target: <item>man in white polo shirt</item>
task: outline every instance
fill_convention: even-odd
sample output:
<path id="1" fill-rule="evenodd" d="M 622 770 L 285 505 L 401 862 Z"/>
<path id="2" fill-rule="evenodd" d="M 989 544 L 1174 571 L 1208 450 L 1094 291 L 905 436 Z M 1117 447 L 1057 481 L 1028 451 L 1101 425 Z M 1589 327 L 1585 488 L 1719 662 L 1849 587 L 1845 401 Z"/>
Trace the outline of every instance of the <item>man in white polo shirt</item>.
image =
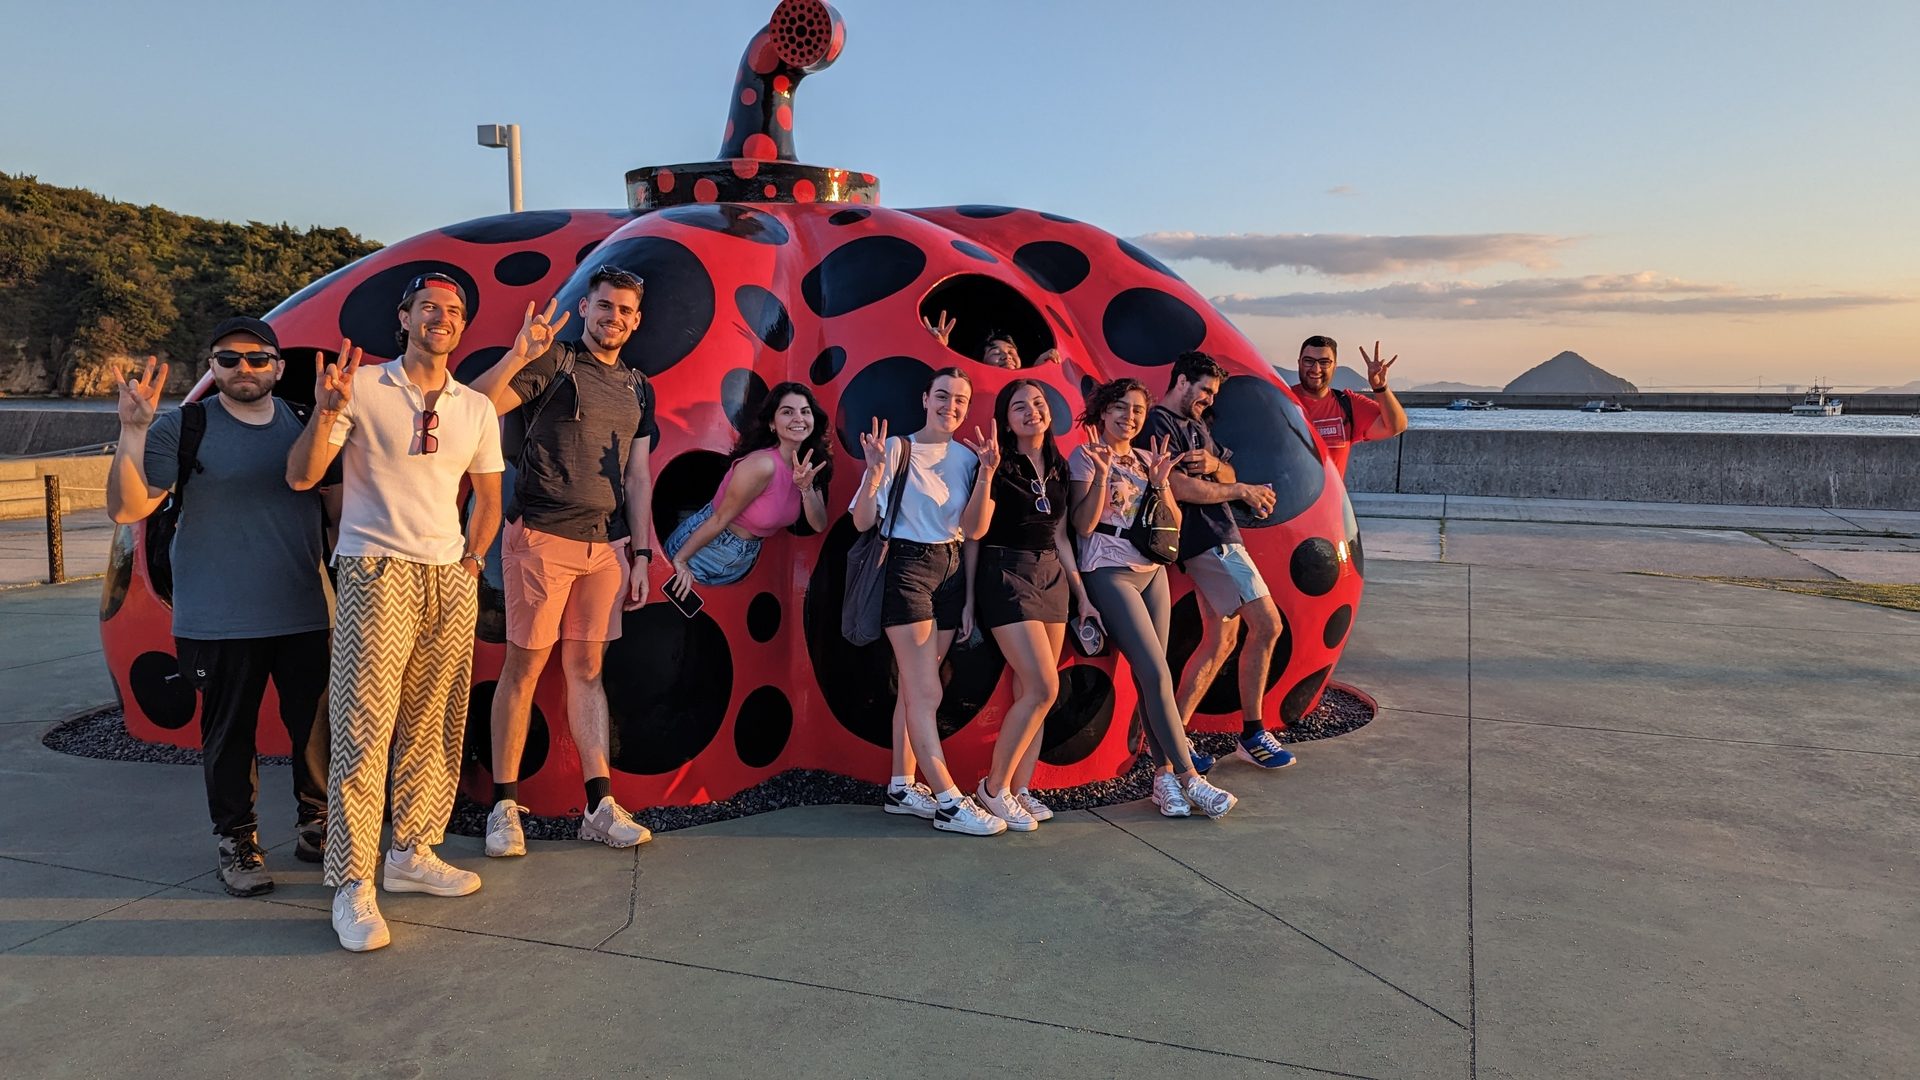
<path id="1" fill-rule="evenodd" d="M 398 309 L 403 356 L 388 363 L 361 367 L 361 351 L 343 340 L 339 359 L 317 375 L 313 418 L 289 454 L 288 483 L 299 491 L 314 486 L 337 454 L 342 461 L 343 503 L 337 548 L 338 607 L 330 681 L 331 756 L 325 882 L 337 888 L 331 916 L 342 946 L 355 952 L 381 948 L 391 940 L 373 893 L 392 747 L 393 848 L 385 858 L 381 884 L 389 891 L 466 896 L 480 887 L 479 875 L 449 865 L 432 852 L 453 809 L 470 691 L 479 574 L 501 519 L 502 459 L 496 410 L 488 399 L 453 380 L 447 362 L 465 327 L 468 307 L 461 285 L 443 274 L 426 274 L 409 282 Z M 458 502 L 462 476 L 470 478 L 475 496 L 463 535 Z"/>

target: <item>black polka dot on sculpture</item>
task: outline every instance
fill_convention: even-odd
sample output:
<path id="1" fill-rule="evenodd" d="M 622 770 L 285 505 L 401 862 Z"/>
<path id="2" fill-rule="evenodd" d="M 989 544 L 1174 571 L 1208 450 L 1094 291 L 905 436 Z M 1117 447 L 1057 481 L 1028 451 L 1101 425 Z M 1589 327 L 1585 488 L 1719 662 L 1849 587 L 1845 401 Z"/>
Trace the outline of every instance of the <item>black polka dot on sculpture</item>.
<path id="1" fill-rule="evenodd" d="M 682 522 L 709 502 L 731 462 L 726 454 L 704 449 L 691 449 L 678 454 L 658 468 L 653 487 L 652 504 L 655 535 L 669 537 Z"/>
<path id="2" fill-rule="evenodd" d="M 1065 293 L 1082 283 L 1090 273 L 1091 265 L 1087 256 L 1072 245 L 1057 241 L 1043 240 L 1025 244 L 1016 250 L 1013 257 L 1014 263 L 1040 286 L 1054 293 Z"/>
<path id="3" fill-rule="evenodd" d="M 1005 659 L 992 635 L 983 633 L 980 642 L 970 648 L 955 647 L 948 654 L 946 683 L 941 701 L 936 713 L 936 724 L 942 739 L 950 738 L 975 719 L 995 691 L 1006 668 Z"/>
<path id="4" fill-rule="evenodd" d="M 430 273 L 445 274 L 460 284 L 466 296 L 468 324 L 477 319 L 482 306 L 482 296 L 474 277 L 464 268 L 440 260 L 416 260 L 387 267 L 370 276 L 352 289 L 343 302 L 338 320 L 339 332 L 370 355 L 386 358 L 398 356 L 401 350 L 395 337 L 399 330 L 398 308 L 405 288 L 415 277 Z"/>
<path id="5" fill-rule="evenodd" d="M 1080 389 L 1083 400 L 1091 398 L 1101 383 L 1091 375 L 1081 375 Z"/>
<path id="6" fill-rule="evenodd" d="M 1049 212 L 1039 211 L 1039 216 L 1048 221 L 1059 223 L 1078 224 L 1078 220 L 1067 216 Z"/>
<path id="7" fill-rule="evenodd" d="M 270 322 L 302 305 L 317 295 L 333 287 L 349 270 L 353 269 L 353 263 L 331 272 L 304 287 L 271 309 L 263 318 Z"/>
<path id="8" fill-rule="evenodd" d="M 1063 315 L 1049 305 L 1045 310 L 1049 316 L 1067 338 L 1071 340 L 1076 337 L 1073 327 Z"/>
<path id="9" fill-rule="evenodd" d="M 1197 349 L 1206 337 L 1206 324 L 1201 315 L 1185 301 L 1159 289 L 1141 287 L 1124 290 L 1110 301 L 1103 315 L 1103 332 L 1108 349 L 1122 360 L 1134 365 L 1152 367 L 1171 365 L 1180 353 Z"/>
<path id="10" fill-rule="evenodd" d="M 1355 573 L 1364 576 L 1364 557 L 1362 549 L 1360 526 L 1349 495 L 1344 489 L 1342 493 L 1343 515 L 1343 523 L 1345 528 L 1347 552 Z"/>
<path id="11" fill-rule="evenodd" d="M 802 296 L 811 310 L 823 318 L 845 315 L 891 296 L 909 287 L 926 267 L 927 257 L 921 249 L 905 239 L 887 234 L 859 237 L 829 253 L 820 263 L 804 275 L 801 282 Z"/>
<path id="12" fill-rule="evenodd" d="M 1345 638 L 1351 626 L 1353 611 L 1352 605 L 1340 605 L 1328 619 L 1322 635 L 1324 645 L 1328 648 L 1337 647 Z"/>
<path id="13" fill-rule="evenodd" d="M 494 279 L 504 285 L 516 287 L 525 287 L 536 283 L 547 275 L 552 265 L 549 256 L 537 251 L 520 251 L 504 257 L 494 265 Z"/>
<path id="14" fill-rule="evenodd" d="M 968 204 L 955 207 L 956 212 L 962 216 L 977 219 L 988 219 L 1007 215 L 1014 212 L 1014 208 L 1005 206 L 985 204 Z"/>
<path id="15" fill-rule="evenodd" d="M 714 281 L 699 257 L 678 241 L 658 235 L 627 236 L 606 244 L 591 263 L 577 268 L 558 293 L 559 309 L 577 312 L 594 269 L 609 264 L 641 277 L 646 282 L 641 323 L 620 352 L 624 363 L 655 377 L 686 358 L 709 332 L 717 313 Z M 560 334 L 561 340 L 579 342 L 583 320 L 572 318 Z"/>
<path id="16" fill-rule="evenodd" d="M 1281 719 L 1288 727 L 1296 724 L 1315 704 L 1332 670 L 1330 665 L 1305 676 L 1290 689 L 1283 699 L 1280 708 Z"/>
<path id="17" fill-rule="evenodd" d="M 1111 679 L 1104 670 L 1088 664 L 1074 664 L 1061 673 L 1059 693 L 1043 722 L 1042 743 L 1039 760 L 1051 766 L 1069 766 L 1079 763 L 1094 753 L 1106 738 L 1113 719 L 1116 697 Z"/>
<path id="18" fill-rule="evenodd" d="M 852 207 L 837 211 L 828 217 L 829 224 L 835 226 L 844 226 L 853 224 L 866 219 L 871 216 L 871 210 L 863 207 Z"/>
<path id="19" fill-rule="evenodd" d="M 793 727 L 793 710 L 788 698 L 780 689 L 772 686 L 763 686 L 751 692 L 743 702 L 735 718 L 734 735 L 735 750 L 742 763 L 753 768 L 762 768 L 773 764 L 785 749 Z"/>
<path id="20" fill-rule="evenodd" d="M 772 592 L 761 592 L 749 603 L 746 615 L 746 623 L 749 635 L 755 642 L 768 643 L 778 632 L 782 619 L 782 609 L 779 599 Z"/>
<path id="21" fill-rule="evenodd" d="M 790 238 L 789 230 L 779 219 L 766 212 L 731 203 L 697 203 L 666 208 L 656 212 L 657 217 L 682 225 L 725 234 L 761 244 L 778 245 L 787 243 Z"/>
<path id="22" fill-rule="evenodd" d="M 1347 543 L 1348 555 L 1356 575 L 1364 576 L 1364 557 L 1361 538 L 1357 532 Z"/>
<path id="23" fill-rule="evenodd" d="M 1174 604 L 1171 614 L 1167 655 L 1173 677 L 1177 683 L 1201 644 L 1203 629 L 1196 593 L 1190 592 Z M 1239 712 L 1238 671 L 1247 636 L 1243 631 L 1196 708 L 1197 712 L 1209 715 L 1225 715 Z M 1270 691 L 1279 684 L 1292 657 L 1293 639 L 1291 620 L 1283 620 L 1282 631 L 1269 657 L 1266 691 Z"/>
<path id="24" fill-rule="evenodd" d="M 861 459 L 860 436 L 870 431 L 874 418 L 886 419 L 889 437 L 911 434 L 924 425 L 926 411 L 921 399 L 934 370 L 930 366 L 915 357 L 895 356 L 881 359 L 862 368 L 849 382 L 840 394 L 836 427 L 842 448 L 856 459 Z"/>
<path id="25" fill-rule="evenodd" d="M 608 648 L 603 677 L 611 720 L 611 761 L 616 769 L 641 776 L 671 773 L 694 760 L 710 745 L 722 725 L 732 693 L 733 661 L 725 632 L 705 610 L 688 619 L 668 602 L 660 601 L 624 614 L 622 636 Z"/>
<path id="26" fill-rule="evenodd" d="M 176 657 L 166 652 L 152 651 L 138 655 L 129 667 L 127 681 L 139 708 L 154 725 L 167 730 L 177 730 L 184 727 L 194 719 L 198 702 L 193 684 L 181 671 Z"/>
<path id="27" fill-rule="evenodd" d="M 590 254 L 603 243 L 603 239 L 596 239 L 582 246 L 576 253 L 574 260 L 575 264 L 578 265 L 585 261 Z"/>
<path id="28" fill-rule="evenodd" d="M 101 622 L 110 621 L 120 610 L 132 584 L 135 558 L 135 530 L 131 528 L 114 529 L 110 543 L 107 566 L 99 616 Z"/>
<path id="29" fill-rule="evenodd" d="M 998 258 L 985 249 L 965 240 L 954 239 L 949 244 L 957 251 L 972 258 L 989 263 L 999 263 Z"/>
<path id="30" fill-rule="evenodd" d="M 473 351 L 455 365 L 454 374 L 455 379 L 465 385 L 470 385 L 499 362 L 510 349 L 506 346 L 494 346 Z"/>
<path id="31" fill-rule="evenodd" d="M 844 366 L 847 356 L 846 350 L 839 346 L 830 346 L 819 354 L 809 367 L 809 379 L 816 386 L 823 385 L 837 376 Z"/>
<path id="32" fill-rule="evenodd" d="M 1289 561 L 1289 575 L 1296 588 L 1307 596 L 1321 596 L 1331 592 L 1339 580 L 1340 566 L 1336 545 L 1331 541 L 1313 536 L 1303 541 L 1294 550 Z"/>
<path id="33" fill-rule="evenodd" d="M 1286 523 L 1316 504 L 1325 488 L 1327 473 L 1319 447 L 1300 409 L 1286 391 L 1267 378 L 1239 375 L 1229 377 L 1216 395 L 1212 431 L 1217 443 L 1231 450 L 1238 482 L 1272 485 L 1277 500 L 1274 509 L 1264 517 L 1254 517 L 1241 503 L 1234 504 L 1235 519 L 1242 529 L 1260 529 Z"/>
<path id="34" fill-rule="evenodd" d="M 720 400 L 723 409 L 736 432 L 743 432 L 755 421 L 769 391 L 768 385 L 756 372 L 742 368 L 734 368 L 722 377 Z"/>
<path id="35" fill-rule="evenodd" d="M 849 514 L 844 514 L 828 528 L 810 574 L 802 615 L 802 624 L 809 663 L 823 703 L 838 725 L 871 746 L 891 746 L 891 718 L 895 700 L 895 677 L 889 645 L 884 637 L 861 647 L 850 644 L 839 631 L 845 587 L 845 558 L 857 534 Z"/>
<path id="36" fill-rule="evenodd" d="M 502 244 L 523 242 L 547 235 L 566 226 L 572 218 L 570 212 L 555 210 L 543 210 L 504 214 L 475 219 L 442 228 L 441 232 L 456 239 L 475 244 Z"/>
<path id="37" fill-rule="evenodd" d="M 1137 263 L 1175 280 L 1183 280 L 1173 271 L 1155 257 L 1126 240 L 1115 238 L 1120 250 L 1128 257 Z"/>
<path id="38" fill-rule="evenodd" d="M 498 779 L 492 756 L 491 711 L 497 688 L 497 682 L 490 680 L 474 684 L 470 694 L 467 721 L 463 744 L 463 761 L 469 769 L 484 769 L 489 778 Z M 534 777 L 546 762 L 550 749 L 550 731 L 544 712 L 536 704 L 531 707 L 529 725 L 516 780 L 524 780 Z"/>
<path id="39" fill-rule="evenodd" d="M 792 343 L 793 329 L 786 307 L 774 293 L 760 285 L 746 284 L 736 288 L 734 299 L 742 318 L 750 330 L 768 347 L 777 351 L 785 350 Z"/>

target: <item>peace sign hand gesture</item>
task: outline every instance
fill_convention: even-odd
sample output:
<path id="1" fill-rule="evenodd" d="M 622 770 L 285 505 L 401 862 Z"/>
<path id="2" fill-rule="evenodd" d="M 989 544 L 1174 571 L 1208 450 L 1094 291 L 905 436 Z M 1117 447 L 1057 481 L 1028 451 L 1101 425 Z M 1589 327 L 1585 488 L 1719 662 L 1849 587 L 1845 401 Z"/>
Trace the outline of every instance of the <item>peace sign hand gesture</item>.
<path id="1" fill-rule="evenodd" d="M 876 418 L 872 421 L 870 431 L 861 435 L 861 447 L 866 468 L 870 476 L 878 476 L 884 469 L 886 460 L 887 422 L 884 418 Z"/>
<path id="2" fill-rule="evenodd" d="M 350 405 L 354 375 L 363 358 L 363 350 L 352 345 L 350 339 L 342 339 L 338 362 L 326 364 L 316 375 L 314 397 L 315 410 L 319 418 L 329 424 Z"/>
<path id="3" fill-rule="evenodd" d="M 1097 425 L 1084 425 L 1086 440 L 1083 447 L 1091 461 L 1097 474 L 1105 474 L 1110 470 L 1113 460 L 1113 450 L 1102 441 Z"/>
<path id="4" fill-rule="evenodd" d="M 948 345 L 951 332 L 955 328 L 957 320 L 948 317 L 948 313 L 942 309 L 937 322 L 923 317 L 921 321 L 924 328 L 943 346 Z"/>
<path id="5" fill-rule="evenodd" d="M 990 420 L 983 442 L 977 443 L 961 438 L 961 443 L 978 457 L 981 476 L 991 476 L 997 469 L 1001 459 L 1001 451 L 997 436 L 997 422 Z M 976 427 L 975 435 L 980 436 L 980 429 Z"/>
<path id="6" fill-rule="evenodd" d="M 1387 390 L 1387 371 L 1398 358 L 1396 353 L 1392 358 L 1383 362 L 1379 359 L 1383 351 L 1377 339 L 1372 356 L 1368 355 L 1364 345 L 1360 346 L 1360 350 L 1367 367 L 1367 378 L 1373 390 L 1377 392 Z"/>
<path id="7" fill-rule="evenodd" d="M 824 466 L 824 461 L 817 463 L 812 462 L 812 450 L 810 449 L 800 455 L 792 469 L 792 476 L 796 488 L 803 493 L 812 489 L 814 479 Z"/>
<path id="8" fill-rule="evenodd" d="M 1154 486 L 1163 488 L 1168 484 L 1171 474 L 1179 459 L 1168 452 L 1169 437 L 1163 436 L 1150 440 L 1148 449 L 1137 450 L 1147 468 L 1148 480 Z"/>
<path id="9" fill-rule="evenodd" d="M 536 317 L 534 302 L 529 301 L 523 320 L 523 325 L 514 342 L 513 351 L 517 356 L 527 360 L 535 359 L 546 353 L 570 318 L 572 312 L 560 312 L 558 320 L 554 319 L 557 308 L 557 298 L 550 300 L 544 312 Z"/>
<path id="10" fill-rule="evenodd" d="M 119 389 L 118 418 L 123 429 L 134 431 L 144 430 L 149 427 L 158 409 L 158 403 L 167 378 L 169 364 L 159 364 L 156 372 L 157 357 L 148 356 L 143 372 L 137 380 L 129 380 L 127 371 L 120 374 L 118 383 Z"/>

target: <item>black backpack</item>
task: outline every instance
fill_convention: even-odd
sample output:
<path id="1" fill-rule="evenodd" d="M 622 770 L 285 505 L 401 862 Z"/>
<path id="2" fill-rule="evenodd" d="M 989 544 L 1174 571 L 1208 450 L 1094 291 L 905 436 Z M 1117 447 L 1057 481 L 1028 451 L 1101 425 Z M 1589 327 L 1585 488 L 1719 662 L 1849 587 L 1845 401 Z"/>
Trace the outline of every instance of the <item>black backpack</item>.
<path id="1" fill-rule="evenodd" d="M 1354 409 L 1351 398 L 1350 393 L 1344 389 L 1332 388 L 1331 393 L 1337 402 L 1342 412 L 1346 422 L 1349 440 L 1354 438 L 1358 434 L 1355 430 L 1355 424 Z"/>

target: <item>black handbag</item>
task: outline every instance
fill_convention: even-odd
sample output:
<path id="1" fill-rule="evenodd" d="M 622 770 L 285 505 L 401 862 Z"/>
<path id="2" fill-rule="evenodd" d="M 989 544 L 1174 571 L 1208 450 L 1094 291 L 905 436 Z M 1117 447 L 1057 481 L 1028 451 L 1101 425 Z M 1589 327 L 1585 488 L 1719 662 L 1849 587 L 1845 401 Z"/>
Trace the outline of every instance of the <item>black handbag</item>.
<path id="1" fill-rule="evenodd" d="M 903 439 L 899 470 L 891 486 L 886 512 L 881 521 L 858 537 L 848 552 L 840 632 L 848 642 L 857 646 L 867 645 L 883 637 L 881 610 L 885 579 L 885 564 L 891 527 L 897 515 L 911 463 L 911 444 Z"/>
<path id="2" fill-rule="evenodd" d="M 1175 509 L 1154 484 L 1148 483 L 1142 495 L 1133 520 L 1120 534 L 1152 562 L 1163 565 L 1173 564 L 1178 559 L 1180 546 L 1180 529 L 1173 516 Z M 1149 472 L 1136 456 L 1135 461 L 1141 465 L 1143 474 Z"/>

